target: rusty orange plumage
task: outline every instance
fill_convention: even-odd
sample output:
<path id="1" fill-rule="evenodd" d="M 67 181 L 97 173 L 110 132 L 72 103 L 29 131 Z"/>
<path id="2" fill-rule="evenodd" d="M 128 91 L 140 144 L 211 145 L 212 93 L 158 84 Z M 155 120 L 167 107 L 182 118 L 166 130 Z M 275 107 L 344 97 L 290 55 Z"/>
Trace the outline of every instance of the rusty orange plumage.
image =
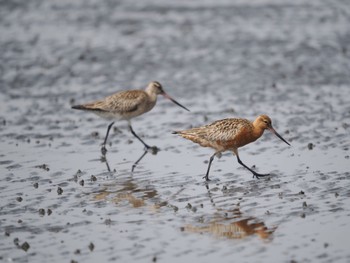
<path id="1" fill-rule="evenodd" d="M 260 115 L 252 122 L 246 119 L 236 118 L 230 118 L 219 120 L 207 125 L 186 130 L 173 132 L 174 134 L 178 134 L 184 138 L 192 141 L 204 147 L 209 147 L 215 149 L 215 153 L 210 158 L 206 175 L 204 178 L 208 181 L 211 164 L 215 156 L 220 156 L 222 152 L 231 151 L 235 154 L 239 163 L 253 173 L 253 175 L 257 178 L 268 175 L 269 174 L 260 174 L 254 171 L 244 164 L 241 160 L 238 153 L 238 148 L 255 141 L 256 140 L 261 137 L 265 130 L 268 129 L 288 145 L 291 145 L 277 133 L 272 126 L 272 120 L 266 115 Z"/>

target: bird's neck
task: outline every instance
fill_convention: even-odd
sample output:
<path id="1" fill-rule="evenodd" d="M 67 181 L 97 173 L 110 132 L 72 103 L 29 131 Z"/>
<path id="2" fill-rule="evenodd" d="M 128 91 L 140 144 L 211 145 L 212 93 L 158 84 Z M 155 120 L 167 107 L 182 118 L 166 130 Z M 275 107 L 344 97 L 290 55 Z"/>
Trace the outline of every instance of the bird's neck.
<path id="1" fill-rule="evenodd" d="M 147 94 L 150 102 L 151 102 L 155 103 L 157 100 L 157 94 L 151 90 L 147 89 L 145 91 Z"/>
<path id="2" fill-rule="evenodd" d="M 254 126 L 253 133 L 252 132 L 254 139 L 255 140 L 256 140 L 261 137 L 264 132 L 264 129 L 258 126 Z"/>

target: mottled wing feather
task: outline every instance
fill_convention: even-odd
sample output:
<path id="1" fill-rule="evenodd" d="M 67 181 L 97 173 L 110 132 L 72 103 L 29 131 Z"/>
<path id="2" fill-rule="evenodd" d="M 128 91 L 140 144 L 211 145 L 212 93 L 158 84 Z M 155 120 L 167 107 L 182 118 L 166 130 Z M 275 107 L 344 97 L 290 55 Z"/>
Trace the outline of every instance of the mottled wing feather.
<path id="1" fill-rule="evenodd" d="M 211 124 L 178 132 L 181 136 L 199 144 L 206 147 L 221 148 L 220 146 L 227 147 L 224 145 L 230 144 L 234 144 L 237 136 L 242 130 L 250 127 L 251 125 L 250 121 L 244 119 L 240 119 L 230 118 L 216 121 Z"/>
<path id="2" fill-rule="evenodd" d="M 113 111 L 119 112 L 120 113 L 124 113 L 136 111 L 139 106 L 144 102 L 147 101 L 148 97 L 146 93 L 144 91 L 140 90 L 132 90 L 128 91 L 123 91 L 112 95 L 106 98 L 107 106 L 108 110 Z"/>
<path id="3" fill-rule="evenodd" d="M 231 140 L 236 137 L 236 136 L 246 125 L 246 124 L 250 125 L 250 122 L 247 120 L 231 118 L 229 119 L 225 119 L 217 121 L 209 125 L 208 130 L 208 132 L 207 139 L 215 141 L 223 141 L 223 142 Z"/>
<path id="4" fill-rule="evenodd" d="M 140 90 L 129 90 L 127 91 L 122 91 L 114 94 L 107 97 L 103 100 L 97 101 L 83 105 L 88 109 L 95 110 L 110 112 L 117 112 L 121 114 L 136 111 L 138 107 L 143 101 L 147 100 L 147 95 L 144 91 Z"/>

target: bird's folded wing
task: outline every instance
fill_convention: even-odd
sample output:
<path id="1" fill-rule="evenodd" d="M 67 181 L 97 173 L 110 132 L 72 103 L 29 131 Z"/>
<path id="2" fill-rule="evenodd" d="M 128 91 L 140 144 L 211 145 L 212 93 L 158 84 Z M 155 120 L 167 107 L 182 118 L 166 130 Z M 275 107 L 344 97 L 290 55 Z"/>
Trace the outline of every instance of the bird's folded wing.
<path id="1" fill-rule="evenodd" d="M 124 91 L 116 93 L 107 97 L 103 100 L 97 101 L 83 105 L 88 109 L 100 111 L 113 112 L 124 113 L 136 111 L 138 107 L 147 97 L 146 93 L 140 90 L 130 90 L 128 91 Z"/>

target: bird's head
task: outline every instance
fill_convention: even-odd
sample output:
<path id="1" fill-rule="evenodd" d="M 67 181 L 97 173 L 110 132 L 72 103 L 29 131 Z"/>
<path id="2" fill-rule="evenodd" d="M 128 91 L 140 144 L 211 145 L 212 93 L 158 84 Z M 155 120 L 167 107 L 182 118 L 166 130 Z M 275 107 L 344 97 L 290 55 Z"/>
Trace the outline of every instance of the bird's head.
<path id="1" fill-rule="evenodd" d="M 179 103 L 171 97 L 164 91 L 162 86 L 159 82 L 155 81 L 153 81 L 149 83 L 146 89 L 146 93 L 147 92 L 150 94 L 162 95 L 166 98 L 173 102 L 173 103 L 186 110 L 189 111 L 188 109 Z"/>
<path id="2" fill-rule="evenodd" d="M 254 122 L 254 126 L 255 126 L 263 130 L 267 130 L 266 129 L 270 131 L 277 136 L 277 137 L 290 146 L 290 144 L 280 135 L 277 132 L 272 126 L 272 122 L 270 117 L 266 115 L 261 115 L 257 117 L 257 118 Z"/>

